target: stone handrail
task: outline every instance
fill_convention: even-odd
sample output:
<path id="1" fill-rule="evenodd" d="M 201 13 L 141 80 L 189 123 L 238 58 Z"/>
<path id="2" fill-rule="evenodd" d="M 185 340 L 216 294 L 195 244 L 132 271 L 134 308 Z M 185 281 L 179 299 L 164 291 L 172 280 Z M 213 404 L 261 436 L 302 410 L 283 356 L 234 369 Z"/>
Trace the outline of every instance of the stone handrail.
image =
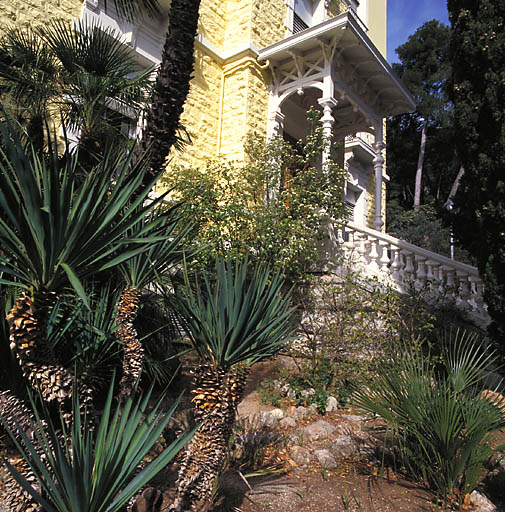
<path id="1" fill-rule="evenodd" d="M 435 296 L 442 296 L 453 299 L 459 307 L 479 313 L 486 313 L 483 298 L 483 284 L 476 267 L 452 260 L 448 258 L 391 236 L 348 221 L 344 228 L 338 232 L 338 238 L 345 254 L 351 262 L 367 274 L 372 275 L 403 293 L 419 290 L 425 287 Z"/>

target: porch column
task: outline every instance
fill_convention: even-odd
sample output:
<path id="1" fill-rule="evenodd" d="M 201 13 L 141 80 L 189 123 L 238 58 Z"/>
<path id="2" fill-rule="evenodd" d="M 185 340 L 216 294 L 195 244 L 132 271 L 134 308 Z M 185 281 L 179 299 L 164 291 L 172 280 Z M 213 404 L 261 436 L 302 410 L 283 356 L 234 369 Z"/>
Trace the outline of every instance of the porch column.
<path id="1" fill-rule="evenodd" d="M 383 140 L 382 119 L 380 125 L 376 129 L 375 142 L 373 146 L 375 150 L 376 155 L 373 161 L 375 174 L 376 192 L 375 204 L 376 214 L 373 224 L 376 230 L 380 231 L 384 223 L 382 219 L 382 191 L 384 159 L 382 153 L 385 146 Z"/>
<path id="2" fill-rule="evenodd" d="M 284 124 L 285 116 L 279 109 L 271 114 L 269 119 L 270 123 L 269 137 L 282 136 L 284 128 Z"/>
<path id="3" fill-rule="evenodd" d="M 337 100 L 332 97 L 318 99 L 318 103 L 323 107 L 323 115 L 321 119 L 323 130 L 324 135 L 327 140 L 326 148 L 323 152 L 322 158 L 323 168 L 325 163 L 330 160 L 331 154 L 331 140 L 333 132 L 333 126 L 335 122 L 335 118 L 333 116 L 333 110 L 337 105 Z"/>

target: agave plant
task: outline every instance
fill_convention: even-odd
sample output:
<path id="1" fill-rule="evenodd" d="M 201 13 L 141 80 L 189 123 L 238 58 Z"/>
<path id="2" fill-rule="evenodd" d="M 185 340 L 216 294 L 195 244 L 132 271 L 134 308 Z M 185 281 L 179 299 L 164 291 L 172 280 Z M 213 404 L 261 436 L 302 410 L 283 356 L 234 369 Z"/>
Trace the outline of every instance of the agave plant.
<path id="1" fill-rule="evenodd" d="M 457 496 L 462 497 L 473 490 L 485 473 L 485 464 L 493 452 L 488 442 L 490 434 L 505 426 L 505 415 L 500 409 L 505 403 L 498 403 L 483 393 L 485 373 L 496 357 L 484 350 L 476 335 L 459 332 L 446 341 L 441 360 L 424 355 L 418 348 L 409 349 L 384 366 L 378 378 L 370 389 L 358 391 L 354 398 L 358 406 L 385 419 L 392 430 L 403 462 L 413 475 L 426 481 L 447 500 Z"/>
<path id="2" fill-rule="evenodd" d="M 1 284 L 13 285 L 24 291 L 17 298 L 7 317 L 11 340 L 16 346 L 16 353 L 24 374 L 35 388 L 40 387 L 44 399 L 62 402 L 71 394 L 71 376 L 58 362 L 46 339 L 48 314 L 59 292 L 70 284 L 81 299 L 89 306 L 82 279 L 101 270 L 113 267 L 146 250 L 153 239 L 160 240 L 160 234 L 150 237 L 159 226 L 161 220 L 143 225 L 140 233 L 132 233 L 132 229 L 161 201 L 162 197 L 146 205 L 142 205 L 150 187 L 138 192 L 145 170 L 145 162 L 140 159 L 132 169 L 132 154 L 120 157 L 105 156 L 80 186 L 76 185 L 75 175 L 78 170 L 78 156 L 66 154 L 61 160 L 54 144 L 47 159 L 42 159 L 29 147 L 24 147 L 17 133 L 8 121 L 0 124 L 0 136 L 3 146 L 0 155 L 0 244 L 4 250 L 0 257 Z"/>
<path id="3" fill-rule="evenodd" d="M 199 358 L 199 365 L 194 371 L 191 393 L 196 417 L 204 423 L 187 448 L 180 468 L 176 498 L 172 506 L 172 511 L 197 510 L 210 498 L 214 481 L 223 463 L 236 415 L 236 408 L 242 399 L 247 376 L 251 365 L 276 353 L 291 333 L 291 319 L 290 296 L 282 293 L 283 281 L 278 274 L 274 275 L 264 266 L 255 267 L 249 276 L 247 262 L 218 261 L 216 269 L 215 282 L 204 276 L 202 286 L 197 285 L 192 290 L 188 282 L 178 308 L 182 324 Z"/>
<path id="4" fill-rule="evenodd" d="M 152 448 L 167 425 L 178 403 L 176 402 L 167 413 L 160 412 L 163 396 L 151 409 L 148 405 L 151 397 L 150 391 L 143 397 L 129 398 L 113 407 L 114 382 L 110 387 L 100 423 L 96 429 L 90 429 L 85 418 L 81 420 L 81 410 L 77 393 L 74 394 L 72 427 L 69 432 L 59 431 L 47 409 L 43 407 L 42 416 L 35 412 L 35 419 L 28 428 L 17 423 L 15 429 L 7 418 L 1 418 L 31 474 L 36 476 L 35 486 L 8 461 L 4 461 L 15 480 L 46 512 L 116 512 L 121 510 L 133 496 L 170 462 L 194 433 L 194 431 L 181 436 L 170 444 L 166 449 L 139 472 L 138 467 Z"/>

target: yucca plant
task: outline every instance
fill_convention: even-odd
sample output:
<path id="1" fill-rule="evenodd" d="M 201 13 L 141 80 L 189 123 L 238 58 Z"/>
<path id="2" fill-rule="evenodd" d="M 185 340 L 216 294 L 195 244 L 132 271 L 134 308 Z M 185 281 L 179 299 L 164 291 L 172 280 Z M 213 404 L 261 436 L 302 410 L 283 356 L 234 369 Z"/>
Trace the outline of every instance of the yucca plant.
<path id="1" fill-rule="evenodd" d="M 194 372 L 191 393 L 197 419 L 204 422 L 201 428 L 188 446 L 180 467 L 176 498 L 172 506 L 172 511 L 197 510 L 210 498 L 214 481 L 225 458 L 227 448 L 235 420 L 236 408 L 242 399 L 249 369 L 254 363 L 273 355 L 290 336 L 292 310 L 290 306 L 290 295 L 283 293 L 283 281 L 277 274 L 273 274 L 264 266 L 259 266 L 251 270 L 246 259 L 240 262 L 218 261 L 214 281 L 204 275 L 202 284 L 192 288 L 187 279 L 185 291 L 180 298 L 178 309 L 182 324 L 199 358 L 199 363 Z"/>
<path id="2" fill-rule="evenodd" d="M 147 225 L 153 222 L 159 223 L 159 231 L 164 235 L 150 243 L 146 251 L 136 254 L 121 264 L 119 268 L 126 284 L 120 299 L 116 316 L 117 338 L 123 345 L 124 352 L 123 361 L 123 373 L 120 385 L 122 396 L 128 396 L 141 375 L 143 360 L 144 349 L 139 339 L 134 325 L 134 321 L 139 309 L 143 288 L 165 276 L 169 270 L 182 263 L 183 258 L 182 243 L 191 226 L 182 227 L 179 222 L 178 205 L 167 210 L 157 209 L 150 218 L 141 219 L 133 228 L 133 234 L 140 233 L 140 240 L 144 236 L 151 237 L 150 233 L 145 229 Z"/>
<path id="3" fill-rule="evenodd" d="M 494 452 L 489 443 L 491 433 L 505 427 L 505 415 L 499 408 L 505 404 L 494 402 L 483 394 L 485 373 L 495 359 L 493 353 L 486 352 L 475 334 L 458 332 L 445 340 L 441 357 L 435 359 L 422 353 L 421 349 L 410 347 L 383 366 L 378 378 L 368 390 L 360 390 L 353 396 L 358 406 L 385 419 L 391 431 L 403 463 L 412 475 L 422 479 L 443 497 L 446 502 L 471 492 L 485 474 L 485 464 Z"/>
<path id="4" fill-rule="evenodd" d="M 100 422 L 96 429 L 90 429 L 85 418 L 81 420 L 81 409 L 77 393 L 74 394 L 72 428 L 67 432 L 63 421 L 61 431 L 54 423 L 48 410 L 43 406 L 41 415 L 36 411 L 30 434 L 18 423 L 15 430 L 6 418 L 2 419 L 25 463 L 36 477 L 38 483 L 33 486 L 12 464 L 4 460 L 9 471 L 23 489 L 47 512 L 114 512 L 122 510 L 130 498 L 172 460 L 195 431 L 184 434 L 170 444 L 166 449 L 139 472 L 139 465 L 149 453 L 168 423 L 178 403 L 174 404 L 168 412 L 161 413 L 162 396 L 151 409 L 149 405 L 151 391 L 138 398 L 129 397 L 125 402 L 113 406 L 114 386 L 113 382 L 110 387 Z"/>
<path id="5" fill-rule="evenodd" d="M 57 294 L 70 284 L 85 304 L 89 306 L 82 279 L 101 270 L 111 268 L 148 249 L 149 243 L 162 237 L 158 232 L 151 237 L 161 221 L 155 221 L 145 224 L 139 233 L 131 231 L 162 199 L 143 205 L 151 186 L 139 190 L 145 171 L 145 162 L 140 160 L 132 167 L 132 154 L 113 157 L 107 154 L 80 185 L 76 184 L 75 176 L 78 171 L 78 156 L 67 154 L 61 159 L 54 142 L 47 159 L 43 159 L 29 146 L 24 146 L 8 120 L 0 124 L 0 241 L 3 251 L 0 255 L 1 284 L 13 285 L 24 291 L 17 298 L 7 317 L 11 340 L 16 346 L 16 353 L 24 374 L 35 388 L 39 387 L 45 400 L 56 400 L 61 403 L 71 395 L 72 377 L 58 362 L 46 339 L 48 313 L 56 300 Z"/>
<path id="6" fill-rule="evenodd" d="M 95 391 L 106 388 L 114 371 L 121 362 L 121 344 L 116 337 L 115 317 L 121 289 L 112 279 L 102 282 L 85 282 L 84 286 L 90 307 L 86 307 L 71 290 L 66 291 L 60 295 L 49 316 L 47 333 L 49 346 L 56 353 L 63 366 L 71 370 L 77 378 L 85 381 L 87 385 Z"/>

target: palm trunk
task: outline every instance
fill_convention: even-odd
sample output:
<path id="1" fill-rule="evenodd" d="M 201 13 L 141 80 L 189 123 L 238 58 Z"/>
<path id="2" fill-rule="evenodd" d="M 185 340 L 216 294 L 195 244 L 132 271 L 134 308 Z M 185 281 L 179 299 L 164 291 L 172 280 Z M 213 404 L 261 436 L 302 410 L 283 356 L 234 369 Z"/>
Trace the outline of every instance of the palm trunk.
<path id="1" fill-rule="evenodd" d="M 123 373 L 120 385 L 120 397 L 126 397 L 130 395 L 136 383 L 140 377 L 142 369 L 144 349 L 138 339 L 137 332 L 133 324 L 139 308 L 141 293 L 139 290 L 130 287 L 126 287 L 122 293 L 121 298 L 118 304 L 118 310 L 115 321 L 118 326 L 116 333 L 117 339 L 122 343 L 124 348 L 123 361 Z"/>
<path id="2" fill-rule="evenodd" d="M 425 149 L 427 137 L 427 124 L 426 120 L 423 120 L 423 126 L 421 136 L 421 140 L 418 161 L 416 174 L 415 181 L 415 186 L 414 203 L 413 205 L 416 210 L 420 207 L 421 201 L 422 176 L 425 153 Z"/>
<path id="3" fill-rule="evenodd" d="M 244 365 L 237 365 L 226 373 L 220 369 L 216 369 L 212 364 L 203 363 L 194 371 L 194 383 L 191 391 L 197 420 L 204 422 L 187 446 L 179 471 L 179 478 L 177 484 L 176 498 L 169 509 L 174 512 L 181 512 L 202 510 L 208 503 L 217 476 L 225 459 L 236 416 L 236 408 L 242 399 L 249 369 Z"/>
<path id="4" fill-rule="evenodd" d="M 189 84 L 194 68 L 194 41 L 197 30 L 199 14 L 200 0 L 172 0 L 170 9 L 168 30 L 162 53 L 162 58 L 156 79 L 151 104 L 146 113 L 146 124 L 142 135 L 141 146 L 144 151 L 150 147 L 150 176 L 146 177 L 145 184 L 152 177 L 159 175 L 164 169 L 165 162 L 173 145 L 177 139 L 176 133 L 179 125 L 179 121 L 189 90 Z"/>

